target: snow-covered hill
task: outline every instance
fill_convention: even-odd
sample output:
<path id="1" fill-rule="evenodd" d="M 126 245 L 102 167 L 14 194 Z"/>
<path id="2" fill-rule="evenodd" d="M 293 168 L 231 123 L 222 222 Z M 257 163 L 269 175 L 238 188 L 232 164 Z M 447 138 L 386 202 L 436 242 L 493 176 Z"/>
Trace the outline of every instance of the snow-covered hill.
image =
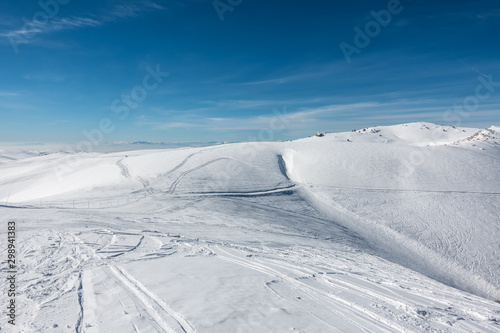
<path id="1" fill-rule="evenodd" d="M 230 144 L 211 147 L 96 154 L 55 153 L 42 156 L 0 152 L 0 208 L 4 221 L 17 220 L 19 252 L 19 331 L 28 332 L 183 332 L 357 332 L 418 332 L 500 332 L 500 284 L 500 176 L 500 134 L 498 126 L 487 129 L 461 128 L 424 123 L 413 123 L 394 126 L 369 128 L 343 133 L 329 133 L 291 142 Z"/>

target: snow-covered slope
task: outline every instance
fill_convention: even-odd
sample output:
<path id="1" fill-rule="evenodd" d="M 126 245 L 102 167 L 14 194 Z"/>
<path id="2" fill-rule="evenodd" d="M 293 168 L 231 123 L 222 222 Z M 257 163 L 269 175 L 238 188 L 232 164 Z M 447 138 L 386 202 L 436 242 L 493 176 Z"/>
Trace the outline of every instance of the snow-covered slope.
<path id="1" fill-rule="evenodd" d="M 19 332 L 280 332 L 291 331 L 314 332 L 500 332 L 500 305 L 493 301 L 500 298 L 500 239 L 500 139 L 498 127 L 486 129 L 458 128 L 425 123 L 413 123 L 395 126 L 370 128 L 344 133 L 329 133 L 292 142 L 231 144 L 212 147 L 99 154 L 71 154 L 57 153 L 41 156 L 0 152 L 0 208 L 4 221 L 16 220 L 18 229 Z"/>

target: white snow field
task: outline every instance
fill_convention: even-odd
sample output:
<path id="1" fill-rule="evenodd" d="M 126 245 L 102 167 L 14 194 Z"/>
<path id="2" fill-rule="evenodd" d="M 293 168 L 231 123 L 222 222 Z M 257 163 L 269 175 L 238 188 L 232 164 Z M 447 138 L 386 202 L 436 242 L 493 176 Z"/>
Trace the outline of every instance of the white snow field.
<path id="1" fill-rule="evenodd" d="M 6 299 L 7 221 L 16 221 L 17 268 L 16 325 L 7 324 L 6 301 L 2 301 L 0 332 L 413 332 L 500 332 L 500 277 L 500 132 L 498 126 L 487 129 L 460 128 L 424 123 L 413 123 L 395 126 L 378 127 L 287 142 L 230 144 L 211 147 L 110 153 L 53 153 L 41 156 L 21 151 L 0 151 L 0 243 L 2 300 Z"/>

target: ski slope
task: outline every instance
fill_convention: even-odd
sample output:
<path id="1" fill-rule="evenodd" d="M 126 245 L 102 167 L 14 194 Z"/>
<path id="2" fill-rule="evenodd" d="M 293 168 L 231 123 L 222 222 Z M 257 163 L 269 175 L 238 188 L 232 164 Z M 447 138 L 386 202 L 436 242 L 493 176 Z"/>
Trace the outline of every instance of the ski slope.
<path id="1" fill-rule="evenodd" d="M 368 128 L 346 133 L 331 133 L 290 142 L 228 144 L 210 147 L 125 152 L 72 154 L 61 152 L 40 155 L 24 151 L 0 151 L 0 210 L 3 223 L 16 220 L 18 252 L 18 318 L 16 327 L 7 324 L 5 314 L 0 321 L 0 332 L 443 332 L 500 332 L 500 263 L 500 176 L 500 132 L 498 126 L 487 129 L 461 128 L 424 123 L 413 123 L 394 126 Z M 8 229 L 1 228 L 2 245 Z M 0 254 L 5 257 L 7 246 L 1 245 Z M 6 281 L 2 278 L 0 286 L 5 291 Z"/>

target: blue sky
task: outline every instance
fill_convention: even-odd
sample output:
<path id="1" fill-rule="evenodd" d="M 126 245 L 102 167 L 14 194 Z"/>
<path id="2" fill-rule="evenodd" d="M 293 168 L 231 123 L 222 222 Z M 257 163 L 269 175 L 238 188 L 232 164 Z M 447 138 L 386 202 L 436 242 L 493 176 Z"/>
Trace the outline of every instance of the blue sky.
<path id="1" fill-rule="evenodd" d="M 3 1 L 0 5 L 0 142 L 58 142 L 71 143 L 95 139 L 103 142 L 134 141 L 233 141 L 294 139 L 311 135 L 318 131 L 346 131 L 356 128 L 421 121 L 478 127 L 500 125 L 500 4 L 496 1 L 347 1 L 173 0 L 167 1 L 53 0 L 31 1 Z M 340 43 L 358 49 L 346 58 Z M 366 36 L 355 42 L 357 26 Z M 372 12 L 380 14 L 378 22 Z"/>

